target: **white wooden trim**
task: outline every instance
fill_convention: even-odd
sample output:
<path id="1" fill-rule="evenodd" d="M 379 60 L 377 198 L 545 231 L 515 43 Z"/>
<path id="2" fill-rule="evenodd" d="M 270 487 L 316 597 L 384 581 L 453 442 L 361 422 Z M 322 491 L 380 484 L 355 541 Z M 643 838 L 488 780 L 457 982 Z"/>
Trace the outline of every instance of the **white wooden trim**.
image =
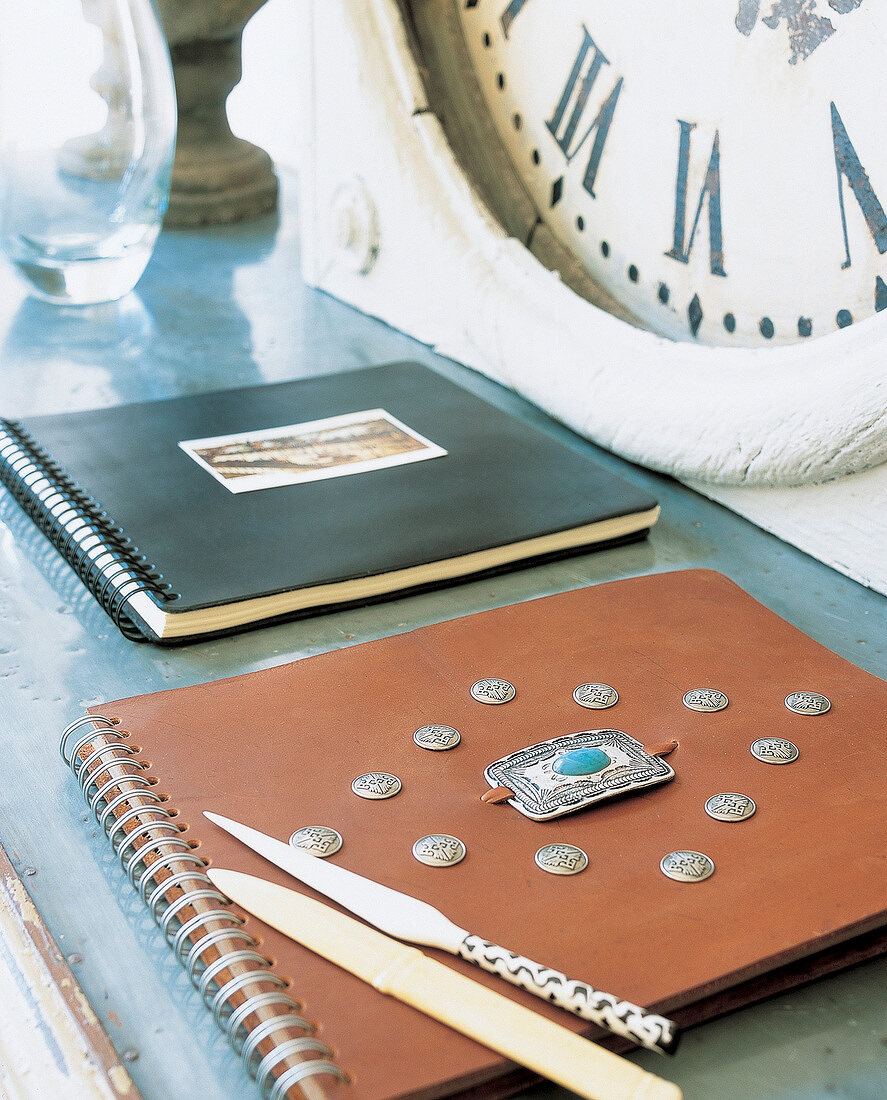
<path id="1" fill-rule="evenodd" d="M 0 1042 L 0 1095 L 5 1100 L 44 1100 L 48 1097 L 67 1097 L 85 1100 L 139 1100 L 139 1093 L 113 1049 L 101 1025 L 4 852 L 0 849 Z"/>
<path id="2" fill-rule="evenodd" d="M 887 596 L 887 463 L 874 468 L 818 485 L 768 488 L 757 486 L 723 486 L 697 481 L 688 481 L 692 487 L 855 580 Z"/>

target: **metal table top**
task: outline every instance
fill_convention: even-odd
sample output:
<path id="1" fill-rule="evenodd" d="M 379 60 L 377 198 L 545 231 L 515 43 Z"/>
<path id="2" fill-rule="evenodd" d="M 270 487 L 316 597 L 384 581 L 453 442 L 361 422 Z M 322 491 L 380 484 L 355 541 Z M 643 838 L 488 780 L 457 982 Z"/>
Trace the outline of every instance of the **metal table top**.
<path id="1" fill-rule="evenodd" d="M 700 566 L 722 571 L 776 612 L 856 664 L 887 678 L 887 601 L 672 480 L 640 469 L 580 441 L 607 466 L 651 490 L 663 506 L 663 515 L 648 540 L 355 610 L 348 610 L 171 650 L 127 642 L 5 493 L 0 494 L 0 678 L 4 686 L 0 711 L 0 838 L 63 951 L 146 1100 L 225 1100 L 254 1095 L 254 1089 L 108 851 L 56 749 L 61 729 L 93 702 L 236 674 L 534 596 L 641 573 Z M 165 232 L 137 291 L 119 304 L 81 309 L 61 308 L 32 300 L 5 266 L 0 272 L 0 413 L 8 418 L 275 381 L 401 359 L 418 359 L 564 438 L 575 438 L 520 399 L 387 327 L 301 284 L 292 186 L 287 180 L 281 217 L 201 232 Z M 713 1097 L 874 1100 L 887 1094 L 887 959 L 880 959 L 691 1030 L 672 1061 L 641 1053 L 632 1057 L 682 1086 L 689 1100 Z M 559 1091 L 541 1085 L 532 1095 L 551 1098 Z"/>

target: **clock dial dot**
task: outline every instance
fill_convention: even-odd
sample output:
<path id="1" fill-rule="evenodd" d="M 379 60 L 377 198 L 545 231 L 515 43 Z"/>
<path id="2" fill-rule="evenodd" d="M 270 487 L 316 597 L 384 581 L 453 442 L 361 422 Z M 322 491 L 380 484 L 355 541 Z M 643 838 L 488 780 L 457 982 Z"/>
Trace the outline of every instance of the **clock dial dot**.
<path id="1" fill-rule="evenodd" d="M 600 242 L 600 251 L 604 258 L 608 258 L 610 254 L 610 244 L 605 240 Z"/>
<path id="2" fill-rule="evenodd" d="M 768 340 L 774 336 L 775 329 L 772 321 L 768 316 L 761 319 L 759 327 L 760 332 L 763 337 Z"/>
<path id="3" fill-rule="evenodd" d="M 669 287 L 664 283 L 660 282 L 657 294 L 660 302 L 664 304 L 668 304 L 670 295 Z"/>
<path id="4" fill-rule="evenodd" d="M 838 310 L 836 317 L 836 323 L 841 328 L 845 328 L 852 324 L 853 320 L 851 313 L 845 309 Z"/>
<path id="5" fill-rule="evenodd" d="M 639 274 L 638 269 L 636 265 L 633 264 L 628 267 L 628 277 L 632 283 L 637 283 L 639 279 Z"/>
<path id="6" fill-rule="evenodd" d="M 702 322 L 704 315 L 698 295 L 694 295 L 690 303 L 688 310 L 688 319 L 691 331 L 695 337 Z"/>
<path id="7" fill-rule="evenodd" d="M 724 327 L 727 332 L 731 333 L 735 332 L 736 326 L 736 321 L 735 316 L 731 313 L 724 314 L 723 323 Z"/>
<path id="8" fill-rule="evenodd" d="M 577 228 L 580 232 L 584 231 L 585 225 L 584 219 L 580 214 L 576 220 L 576 224 Z"/>
<path id="9" fill-rule="evenodd" d="M 800 337 L 805 338 L 810 336 L 812 332 L 812 322 L 810 318 L 804 317 L 800 317 L 798 320 L 798 333 Z"/>

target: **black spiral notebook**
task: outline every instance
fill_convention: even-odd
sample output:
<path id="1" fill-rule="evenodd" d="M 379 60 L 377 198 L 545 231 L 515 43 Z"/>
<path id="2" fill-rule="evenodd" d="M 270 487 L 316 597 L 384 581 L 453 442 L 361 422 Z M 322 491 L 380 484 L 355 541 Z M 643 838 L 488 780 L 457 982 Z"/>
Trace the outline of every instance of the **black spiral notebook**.
<path id="1" fill-rule="evenodd" d="M 362 603 L 555 555 L 641 538 L 658 518 L 658 506 L 646 492 L 611 474 L 581 452 L 417 363 L 399 363 L 269 385 L 93 410 L 0 421 L 0 479 L 128 637 L 168 643 L 190 641 L 292 616 Z"/>

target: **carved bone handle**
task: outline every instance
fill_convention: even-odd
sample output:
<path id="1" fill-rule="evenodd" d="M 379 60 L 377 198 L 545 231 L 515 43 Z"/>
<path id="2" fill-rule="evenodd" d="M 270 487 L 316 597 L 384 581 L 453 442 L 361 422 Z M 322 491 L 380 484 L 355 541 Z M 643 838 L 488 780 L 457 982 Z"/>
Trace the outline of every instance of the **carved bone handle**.
<path id="1" fill-rule="evenodd" d="M 663 1053 L 675 1053 L 680 1033 L 674 1022 L 606 992 L 598 990 L 583 982 L 567 978 L 564 974 L 484 940 L 469 933 L 458 947 L 459 956 L 529 992 L 638 1045 Z"/>

